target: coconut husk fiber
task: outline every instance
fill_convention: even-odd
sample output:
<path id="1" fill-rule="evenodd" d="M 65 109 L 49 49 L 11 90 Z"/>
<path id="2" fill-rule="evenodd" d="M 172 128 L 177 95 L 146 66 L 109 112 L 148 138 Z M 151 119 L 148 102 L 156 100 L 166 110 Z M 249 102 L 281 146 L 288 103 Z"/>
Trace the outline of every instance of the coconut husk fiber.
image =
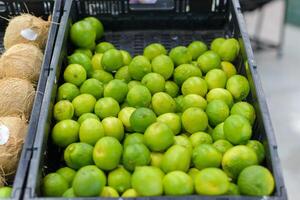
<path id="1" fill-rule="evenodd" d="M 43 53 L 39 48 L 31 44 L 22 43 L 14 45 L 10 48 L 1 56 L 0 63 L 0 78 L 11 77 L 25 79 L 29 81 L 34 84 L 36 84 L 38 80 L 41 66 L 43 59 Z"/>
<path id="2" fill-rule="evenodd" d="M 25 116 L 27 120 L 28 119 L 29 119 L 35 95 L 35 91 L 33 85 L 28 81 L 23 79 L 15 78 L 3 78 L 5 79 L 0 79 L 0 117 L 3 116 Z"/>
<path id="3" fill-rule="evenodd" d="M 7 49 L 16 44 L 23 43 L 30 43 L 35 45 L 42 49 L 44 49 L 47 40 L 49 27 L 50 27 L 50 23 L 49 21 L 45 21 L 42 19 L 29 14 L 22 14 L 22 15 L 12 18 L 9 23 L 6 29 L 4 37 L 4 45 L 5 49 Z"/>
<path id="4" fill-rule="evenodd" d="M 26 120 L 19 117 L 0 117 L 0 134 L 2 134 L 2 141 L 1 139 L 0 150 L 0 176 L 5 178 L 6 180 L 10 180 L 14 177 L 18 164 L 25 137 L 27 134 L 27 124 Z M 7 134 L 8 132 L 8 139 L 3 142 L 4 135 L 3 134 Z"/>

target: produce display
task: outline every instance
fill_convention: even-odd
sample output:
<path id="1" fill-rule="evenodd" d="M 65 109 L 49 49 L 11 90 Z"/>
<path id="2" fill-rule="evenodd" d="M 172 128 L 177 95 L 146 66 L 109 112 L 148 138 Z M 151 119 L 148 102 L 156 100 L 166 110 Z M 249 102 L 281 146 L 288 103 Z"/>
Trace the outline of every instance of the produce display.
<path id="1" fill-rule="evenodd" d="M 23 144 L 27 133 L 28 121 L 29 121 L 35 95 L 35 86 L 37 84 L 43 59 L 43 50 L 46 44 L 47 34 L 50 23 L 32 15 L 28 14 L 24 14 L 11 19 L 6 29 L 4 37 L 4 44 L 5 52 L 1 55 L 0 62 L 0 170 L 0 198 L 5 197 L 10 197 L 12 190 L 11 185 L 12 185 L 17 168 Z"/>
<path id="2" fill-rule="evenodd" d="M 187 46 L 178 46 L 168 50 L 161 44 L 155 42 L 144 47 L 143 55 L 132 56 L 127 51 L 118 49 L 108 41 L 103 41 L 104 29 L 102 23 L 96 18 L 88 17 L 74 23 L 71 27 L 69 39 L 75 50 L 67 57 L 68 63 L 63 72 L 63 81 L 58 87 L 56 101 L 53 110 L 53 126 L 50 137 L 53 144 L 63 151 L 62 155 L 54 155 L 64 160 L 55 171 L 50 171 L 43 179 L 41 185 L 42 196 L 61 197 L 128 197 L 176 195 L 244 195 L 265 196 L 272 195 L 275 185 L 273 175 L 264 165 L 265 157 L 265 148 L 261 142 L 253 139 L 253 127 L 256 119 L 255 108 L 246 100 L 251 88 L 246 77 L 238 73 L 234 65 L 240 52 L 239 42 L 233 38 L 216 38 L 209 44 L 199 41 L 194 41 Z"/>

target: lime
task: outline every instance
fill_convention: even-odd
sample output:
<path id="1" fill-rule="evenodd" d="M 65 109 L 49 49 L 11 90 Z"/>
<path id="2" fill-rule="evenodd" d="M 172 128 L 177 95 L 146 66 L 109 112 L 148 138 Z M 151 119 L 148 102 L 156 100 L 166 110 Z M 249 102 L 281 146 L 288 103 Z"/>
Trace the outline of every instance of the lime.
<path id="1" fill-rule="evenodd" d="M 118 167 L 118 168 L 110 172 L 109 171 L 108 178 L 108 186 L 109 186 L 115 189 L 117 192 L 122 193 L 126 191 L 126 190 L 131 188 L 131 174 L 123 167 Z"/>
<path id="2" fill-rule="evenodd" d="M 117 72 L 115 74 L 115 79 L 118 79 L 123 81 L 127 83 L 131 81 L 131 77 L 129 73 L 129 69 L 128 66 L 124 66 L 120 68 L 119 68 Z"/>
<path id="3" fill-rule="evenodd" d="M 79 117 L 80 116 L 85 113 L 89 113 L 93 111 L 96 101 L 95 97 L 89 94 L 81 94 L 73 99 L 72 103 L 74 108 L 75 114 L 75 115 Z"/>
<path id="4" fill-rule="evenodd" d="M 191 180 L 195 181 L 195 179 L 197 175 L 197 174 L 201 171 L 196 168 L 190 168 L 188 172 L 188 175 L 193 179 Z"/>
<path id="5" fill-rule="evenodd" d="M 71 101 L 77 96 L 81 93 L 80 92 L 76 85 L 75 85 L 71 83 L 66 83 L 62 84 L 58 89 L 57 96 L 57 101 L 63 100 L 67 100 Z"/>
<path id="6" fill-rule="evenodd" d="M 224 71 L 220 69 L 213 69 L 206 73 L 205 80 L 207 84 L 209 90 L 216 88 L 225 88 L 226 83 L 227 79 L 226 75 Z"/>
<path id="7" fill-rule="evenodd" d="M 169 79 L 172 75 L 174 70 L 174 65 L 172 59 L 166 55 L 159 55 L 153 59 L 151 63 L 152 65 L 152 71 L 159 74 L 163 76 L 165 80 Z"/>
<path id="8" fill-rule="evenodd" d="M 219 167 L 221 163 L 222 159 L 222 154 L 211 144 L 200 144 L 194 148 L 192 156 L 192 161 L 197 169 L 201 170 L 205 168 L 214 167 Z"/>
<path id="9" fill-rule="evenodd" d="M 179 86 L 181 86 L 184 82 L 186 80 L 190 77 L 194 76 L 201 77 L 202 75 L 202 73 L 200 69 L 190 64 L 183 64 L 175 68 L 173 76 L 174 80 L 175 83 Z"/>
<path id="10" fill-rule="evenodd" d="M 78 118 L 77 122 L 80 124 L 84 123 L 82 122 L 85 121 L 87 119 L 91 119 L 89 118 L 95 119 L 99 121 L 100 121 L 99 117 L 93 113 L 86 113 L 82 115 Z"/>
<path id="11" fill-rule="evenodd" d="M 71 102 L 67 100 L 62 100 L 58 102 L 54 105 L 53 113 L 53 117 L 54 115 L 55 120 L 60 121 L 66 119 L 71 119 L 73 117 L 74 113 L 74 108 Z"/>
<path id="12" fill-rule="evenodd" d="M 179 96 L 175 98 L 174 98 L 176 105 L 176 112 L 180 112 L 184 111 L 183 108 L 183 97 L 184 99 L 183 95 L 181 95 Z"/>
<path id="13" fill-rule="evenodd" d="M 212 142 L 212 137 L 208 134 L 204 132 L 195 132 L 197 133 L 193 133 L 189 138 L 189 141 L 190 139 L 192 145 L 194 148 L 201 144 L 212 144 L 213 140 Z"/>
<path id="14" fill-rule="evenodd" d="M 115 49 L 114 45 L 108 42 L 102 42 L 98 44 L 95 48 L 95 53 L 103 53 L 111 49 Z"/>
<path id="15" fill-rule="evenodd" d="M 92 59 L 93 55 L 93 54 L 91 50 L 86 48 L 77 48 L 79 49 L 75 49 L 74 53 L 82 53 L 86 55 L 91 59 Z"/>
<path id="16" fill-rule="evenodd" d="M 225 43 L 225 38 L 215 38 L 212 42 L 210 46 L 210 49 L 214 51 L 214 52 L 218 52 L 218 51 L 220 47 L 223 43 L 224 41 Z"/>
<path id="17" fill-rule="evenodd" d="M 197 193 L 197 194 L 208 195 L 220 195 L 224 194 L 228 191 L 229 187 L 229 181 L 227 175 L 221 170 L 217 168 L 207 168 L 202 170 L 196 175 L 195 182 L 195 189 Z"/>
<path id="18" fill-rule="evenodd" d="M 178 46 L 172 49 L 171 50 L 169 54 L 170 57 L 173 61 L 176 66 L 183 64 L 190 63 L 192 60 L 192 54 L 187 50 L 189 49 L 183 46 Z"/>
<path id="19" fill-rule="evenodd" d="M 257 156 L 256 155 L 254 151 L 250 147 L 243 145 L 238 145 L 231 148 L 224 153 L 222 163 L 222 167 L 228 176 L 234 179 L 236 179 L 240 173 L 243 169 L 249 166 L 258 164 Z"/>
<path id="20" fill-rule="evenodd" d="M 110 136 L 115 138 L 119 140 L 120 142 L 123 139 L 124 135 L 124 128 L 121 120 L 115 117 L 107 117 L 103 119 L 102 122 L 104 130 L 106 136 Z"/>
<path id="21" fill-rule="evenodd" d="M 176 135 L 180 133 L 181 129 L 181 120 L 179 116 L 177 114 L 173 113 L 166 113 L 161 115 L 157 118 L 158 123 L 159 122 L 160 122 L 164 123 L 169 126 L 169 128 L 173 131 L 174 135 Z"/>
<path id="22" fill-rule="evenodd" d="M 92 79 L 86 79 L 88 80 L 84 81 L 80 88 L 81 95 L 82 94 L 88 94 L 92 95 L 97 99 L 98 99 L 103 96 L 103 89 L 104 91 L 103 84 L 101 82 L 94 78 L 90 78 Z"/>
<path id="23" fill-rule="evenodd" d="M 240 115 L 244 117 L 249 120 L 249 121 L 253 126 L 256 117 L 255 110 L 253 106 L 247 102 L 236 102 L 232 107 L 230 112 L 232 115 L 235 114 Z"/>
<path id="24" fill-rule="evenodd" d="M 130 171 L 134 171 L 134 169 L 138 166 L 145 166 L 149 164 L 151 160 L 150 152 L 148 149 L 145 145 L 141 143 L 136 143 L 138 144 L 133 144 L 127 145 L 124 149 L 122 160 L 122 162 L 125 168 Z"/>
<path id="25" fill-rule="evenodd" d="M 140 81 L 133 80 L 129 81 L 128 86 L 129 91 L 131 89 L 135 86 L 138 85 L 143 86 L 141 82 Z"/>
<path id="26" fill-rule="evenodd" d="M 164 153 L 163 155 L 163 153 L 151 152 L 150 157 L 151 155 L 151 161 L 150 165 L 156 167 L 160 168 L 161 166 L 162 161 Z"/>
<path id="27" fill-rule="evenodd" d="M 44 196 L 49 197 L 60 197 L 68 188 L 68 183 L 66 179 L 64 177 L 57 173 L 51 173 L 49 174 L 43 178 L 42 185 L 42 192 Z"/>
<path id="28" fill-rule="evenodd" d="M 144 50 L 143 55 L 150 60 L 151 60 L 157 56 L 158 56 L 162 54 L 164 55 L 168 53 L 167 52 L 165 48 L 162 44 L 157 43 L 153 43 L 148 45 L 147 45 Z"/>
<path id="29" fill-rule="evenodd" d="M 112 187 L 105 186 L 100 194 L 100 197 L 119 197 L 119 195 L 117 191 Z"/>
<path id="30" fill-rule="evenodd" d="M 218 100 L 214 100 L 210 102 L 209 102 L 206 109 L 206 113 L 208 117 L 209 123 L 210 125 L 215 126 L 225 121 L 225 120 L 229 115 L 229 109 L 227 105 L 224 101 Z"/>
<path id="31" fill-rule="evenodd" d="M 236 101 L 240 101 L 246 98 L 248 95 L 250 91 L 250 88 L 248 80 L 244 76 L 240 75 L 232 75 L 228 80 L 226 85 L 226 89 L 231 93 L 233 97 Z"/>
<path id="32" fill-rule="evenodd" d="M 73 53 L 72 55 L 68 56 L 68 64 L 78 64 L 82 66 L 85 70 L 88 76 L 91 76 L 93 68 L 92 66 L 91 59 L 86 55 L 82 53 Z"/>
<path id="33" fill-rule="evenodd" d="M 113 80 L 113 75 L 110 73 L 103 70 L 94 70 L 92 76 L 92 77 L 105 84 L 112 80 Z"/>
<path id="34" fill-rule="evenodd" d="M 205 80 L 199 77 L 194 77 L 196 76 L 186 79 L 183 83 L 181 89 L 183 95 L 191 94 L 195 94 L 199 95 L 203 97 L 205 97 L 206 94 L 208 89 L 208 86 Z"/>
<path id="35" fill-rule="evenodd" d="M 156 116 L 154 112 L 150 109 L 142 107 L 141 108 L 137 108 L 132 114 L 130 117 L 130 123 L 132 127 L 133 130 L 137 132 L 141 132 L 143 133 L 147 128 L 149 126 L 155 122 L 156 122 Z"/>
<path id="36" fill-rule="evenodd" d="M 69 186 L 72 186 L 72 182 L 74 177 L 76 173 L 76 171 L 68 167 L 63 167 L 59 169 L 55 172 L 59 174 L 68 182 Z"/>
<path id="37" fill-rule="evenodd" d="M 166 173 L 173 171 L 178 171 L 176 170 L 187 172 L 189 168 L 191 160 L 191 155 L 190 151 L 186 148 L 180 145 L 173 145 L 165 152 L 163 158 L 162 157 L 161 169 Z"/>
<path id="38" fill-rule="evenodd" d="M 239 188 L 236 184 L 232 183 L 230 183 L 229 186 L 229 188 L 226 194 L 227 195 L 231 195 L 233 196 L 238 195 L 236 196 L 240 195 Z"/>
<path id="39" fill-rule="evenodd" d="M 95 105 L 94 111 L 96 115 L 103 119 L 107 117 L 113 116 L 117 116 L 120 110 L 120 108 L 118 102 L 114 99 L 110 97 L 105 97 L 98 100 Z"/>
<path id="40" fill-rule="evenodd" d="M 175 195 L 173 196 L 182 195 L 190 195 L 193 193 L 194 187 L 192 178 L 187 174 L 181 171 L 174 171 L 165 175 L 163 179 L 163 183 L 164 191 L 166 195 Z"/>
<path id="41" fill-rule="evenodd" d="M 87 48 L 92 45 L 95 41 L 96 37 L 96 32 L 94 28 L 88 21 L 82 20 L 75 23 L 71 26 L 70 33 L 70 37 L 71 41 L 75 46 L 83 48 Z"/>
<path id="42" fill-rule="evenodd" d="M 103 170 L 111 170 L 115 169 L 118 165 L 120 161 L 122 154 L 123 150 L 122 146 L 119 141 L 115 138 L 106 136 L 98 140 L 98 141 L 94 147 L 93 154 L 93 159 L 98 168 L 102 169 Z"/>
<path id="43" fill-rule="evenodd" d="M 132 189 L 127 189 L 122 195 L 122 197 L 128 198 L 131 197 L 138 197 L 138 194 L 137 193 L 134 189 L 130 188 Z"/>
<path id="44" fill-rule="evenodd" d="M 98 140 L 103 137 L 104 137 L 104 129 L 102 123 L 97 119 L 92 118 L 88 118 L 81 123 L 79 131 L 79 135 L 80 141 L 91 145 L 95 145 Z"/>
<path id="45" fill-rule="evenodd" d="M 201 110 L 205 110 L 207 106 L 207 102 L 206 101 L 202 96 L 195 94 L 189 94 L 185 96 L 184 95 L 182 102 L 182 111 L 184 111 L 189 108 L 193 107 L 197 107 L 203 109 Z"/>
<path id="46" fill-rule="evenodd" d="M 174 135 L 172 131 L 166 124 L 160 122 L 156 122 L 152 124 L 151 124 L 146 130 L 144 134 L 144 141 L 148 148 L 152 151 L 161 151 L 165 150 L 174 143 Z"/>
<path id="47" fill-rule="evenodd" d="M 88 46 L 86 48 L 92 51 L 94 51 L 96 46 L 96 43 L 94 42 L 92 43 Z"/>
<path id="48" fill-rule="evenodd" d="M 150 105 L 151 101 L 151 94 L 147 87 L 140 85 L 135 85 L 137 86 L 133 86 L 129 91 L 126 99 L 129 105 L 133 107 L 147 107 Z"/>
<path id="49" fill-rule="evenodd" d="M 213 145 L 217 150 L 223 154 L 228 150 L 234 146 L 229 142 L 228 141 L 223 139 L 220 139 L 218 140 L 213 143 Z"/>
<path id="50" fill-rule="evenodd" d="M 142 79 L 146 74 L 151 72 L 151 64 L 149 60 L 144 56 L 137 56 L 135 57 L 134 57 L 128 67 L 129 73 L 132 79 L 137 80 L 142 80 Z"/>
<path id="51" fill-rule="evenodd" d="M 165 83 L 165 87 L 164 89 L 166 93 L 170 95 L 170 96 L 174 98 L 178 96 L 179 90 L 179 88 L 175 82 L 171 81 L 166 81 Z"/>
<path id="52" fill-rule="evenodd" d="M 197 58 L 205 52 L 207 51 L 207 47 L 206 44 L 200 41 L 193 41 L 193 42 L 189 44 L 188 49 L 189 53 L 193 56 L 192 57 L 193 60 L 197 60 Z"/>
<path id="53" fill-rule="evenodd" d="M 133 144 L 144 144 L 144 135 L 140 133 L 134 133 L 126 135 L 125 139 L 124 140 L 123 145 L 126 149 L 126 146 Z"/>
<path id="54" fill-rule="evenodd" d="M 104 52 L 101 60 L 101 64 L 105 71 L 112 72 L 117 70 L 121 67 L 123 66 L 123 58 L 122 53 L 118 50 L 114 49 L 110 49 Z"/>
<path id="55" fill-rule="evenodd" d="M 233 104 L 233 98 L 230 92 L 227 90 L 223 88 L 215 88 L 211 90 L 207 93 L 206 98 L 208 103 L 214 100 L 221 100 L 225 102 L 230 109 Z"/>
<path id="56" fill-rule="evenodd" d="M 79 124 L 76 121 L 68 119 L 67 120 L 63 120 L 56 123 L 52 130 L 52 137 L 53 143 L 60 147 L 66 147 L 70 144 L 75 142 L 78 141 Z"/>
<path id="57" fill-rule="evenodd" d="M 97 53 L 92 57 L 91 62 L 93 70 L 103 70 L 102 63 L 101 65 L 102 59 L 103 54 L 101 53 Z"/>
<path id="58" fill-rule="evenodd" d="M 73 181 L 73 186 L 74 194 L 79 197 L 89 197 L 98 196 L 101 192 L 106 184 L 106 177 L 105 175 L 100 169 L 93 165 L 89 165 L 89 166 L 82 167 L 76 174 Z"/>
<path id="59" fill-rule="evenodd" d="M 157 73 L 148 73 L 142 78 L 141 83 L 147 87 L 151 93 L 152 94 L 154 94 L 158 92 L 163 92 L 165 87 L 165 80 L 163 76 Z"/>
<path id="60" fill-rule="evenodd" d="M 132 175 L 132 179 L 131 184 L 132 182 L 132 187 L 139 195 L 144 196 L 158 196 L 163 194 L 163 173 L 159 168 L 150 166 L 140 166 L 142 167 L 137 167 Z"/>
<path id="61" fill-rule="evenodd" d="M 239 189 L 241 193 L 241 194 L 253 196 L 267 196 L 271 195 L 273 191 L 275 186 L 274 179 L 270 171 L 266 168 L 261 166 L 255 165 L 254 166 L 250 166 L 244 169 L 240 174 L 237 181 Z"/>
<path id="62" fill-rule="evenodd" d="M 66 68 L 63 75 L 65 82 L 68 82 L 73 84 L 77 86 L 79 86 L 86 80 L 87 74 L 85 68 L 78 64 L 71 64 L 66 67 Z"/>
<path id="63" fill-rule="evenodd" d="M 190 133 L 194 133 L 199 131 L 203 131 L 207 128 L 208 124 L 208 119 L 206 113 L 200 108 L 194 107 L 192 107 L 185 110 L 182 115 L 182 124 L 185 130 Z"/>
<path id="64" fill-rule="evenodd" d="M 250 124 L 248 120 L 245 118 L 239 115 L 231 115 L 224 121 L 224 125 L 223 129 L 224 133 L 226 139 L 233 144 L 237 145 L 238 144 L 243 144 L 247 142 L 251 137 L 252 133 L 252 129 Z"/>
<path id="65" fill-rule="evenodd" d="M 93 146 L 90 145 L 85 143 L 72 143 L 65 149 L 64 154 L 64 159 L 68 167 L 70 167 L 74 169 L 78 169 L 84 166 L 93 164 L 92 154 L 93 150 Z"/>
<path id="66" fill-rule="evenodd" d="M 179 145 L 185 147 L 191 154 L 193 150 L 193 146 L 191 142 L 187 136 L 182 134 L 183 135 L 178 135 L 174 137 L 174 143 L 175 145 Z"/>
<path id="67" fill-rule="evenodd" d="M 235 66 L 231 63 L 226 61 L 222 61 L 221 63 L 221 67 L 222 69 L 225 73 L 228 79 L 229 78 L 232 76 L 237 74 L 237 72 Z"/>
<path id="68" fill-rule="evenodd" d="M 231 62 L 235 60 L 239 53 L 239 44 L 237 40 L 233 38 L 229 38 L 231 39 L 226 39 L 219 47 L 217 52 L 223 61 L 227 61 Z"/>
<path id="69" fill-rule="evenodd" d="M 93 17 L 87 17 L 85 18 L 84 19 L 84 20 L 89 22 L 92 26 L 96 32 L 96 40 L 100 39 L 104 34 L 104 28 L 102 23 L 97 18 Z"/>
<path id="70" fill-rule="evenodd" d="M 130 118 L 132 114 L 136 109 L 132 107 L 125 107 L 123 108 L 122 108 L 118 115 L 118 117 L 122 122 L 124 126 L 126 129 L 127 130 L 132 130 L 132 128 L 130 122 Z"/>
<path id="71" fill-rule="evenodd" d="M 129 65 L 132 59 L 132 58 L 129 52 L 128 52 L 124 50 L 120 50 L 121 53 L 123 57 L 123 64 L 125 65 Z"/>
<path id="72" fill-rule="evenodd" d="M 221 59 L 220 58 L 218 54 L 213 51 L 207 51 L 198 58 L 197 61 L 202 72 L 206 73 L 211 70 L 216 68 L 220 68 Z"/>
<path id="73" fill-rule="evenodd" d="M 166 113 L 174 113 L 176 110 L 176 103 L 172 97 L 166 93 L 162 92 L 159 92 L 153 95 L 151 104 L 154 111 L 157 115 L 160 115 Z"/>
<path id="74" fill-rule="evenodd" d="M 128 88 L 127 84 L 123 81 L 121 80 L 115 79 L 113 80 L 112 80 L 105 86 L 104 91 L 104 97 L 111 97 L 113 98 L 120 103 L 122 103 L 125 99 L 128 92 Z"/>
<path id="75" fill-rule="evenodd" d="M 265 152 L 264 145 L 260 142 L 256 140 L 249 140 L 247 144 L 246 145 L 251 148 L 253 149 L 257 156 L 258 162 L 258 163 L 262 163 L 262 162 L 265 158 Z"/>
<path id="76" fill-rule="evenodd" d="M 62 196 L 63 197 L 73 198 L 76 197 L 74 193 L 74 191 L 72 187 L 70 188 L 63 193 Z"/>
<path id="77" fill-rule="evenodd" d="M 0 198 L 10 198 L 12 193 L 12 188 L 10 187 L 5 186 L 7 187 L 1 187 L 0 190 Z"/>

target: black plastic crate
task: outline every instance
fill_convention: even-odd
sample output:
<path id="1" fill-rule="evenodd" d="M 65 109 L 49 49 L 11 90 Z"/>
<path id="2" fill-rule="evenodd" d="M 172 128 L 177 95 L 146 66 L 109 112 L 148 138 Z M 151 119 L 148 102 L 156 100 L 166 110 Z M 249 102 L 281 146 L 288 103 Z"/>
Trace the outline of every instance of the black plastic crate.
<path id="1" fill-rule="evenodd" d="M 5 30 L 8 24 L 8 21 L 4 19 L 5 18 L 10 19 L 11 17 L 19 15 L 25 13 L 29 13 L 47 20 L 49 15 L 52 15 L 52 22 L 49 30 L 47 42 L 44 51 L 44 56 L 42 64 L 38 83 L 36 87 L 36 95 L 34 101 L 30 119 L 29 122 L 28 131 L 23 147 L 16 174 L 14 179 L 13 186 L 12 196 L 11 199 L 21 199 L 24 189 L 26 181 L 28 168 L 29 168 L 29 162 L 32 155 L 32 149 L 34 141 L 38 123 L 39 115 L 45 90 L 48 74 L 49 76 L 49 67 L 53 51 L 53 47 L 55 42 L 56 36 L 58 29 L 58 24 L 60 17 L 60 9 L 62 5 L 60 1 L 55 2 L 52 0 L 0 0 L 0 14 L 2 18 L 0 18 L 0 52 L 3 53 L 4 51 L 3 42 L 3 38 Z"/>
<path id="2" fill-rule="evenodd" d="M 145 46 L 150 43 L 157 42 L 161 43 L 168 49 L 178 45 L 186 45 L 194 40 L 201 40 L 208 43 L 216 37 L 234 37 L 239 40 L 241 47 L 241 53 L 235 64 L 239 72 L 248 78 L 251 90 L 247 100 L 255 106 L 257 117 L 254 127 L 253 137 L 263 142 L 266 150 L 266 160 L 264 164 L 272 171 L 276 182 L 276 187 L 273 195 L 269 197 L 227 196 L 203 196 L 195 195 L 180 197 L 154 197 L 134 198 L 138 199 L 210 199 L 226 200 L 231 199 L 268 199 L 272 200 L 287 199 L 286 191 L 281 171 L 276 142 L 265 98 L 261 86 L 249 39 L 247 33 L 240 6 L 237 0 L 220 1 L 214 0 L 201 1 L 197 0 L 173 0 L 174 4 L 163 7 L 152 5 L 130 5 L 128 0 L 66 0 L 65 5 L 51 63 L 51 71 L 48 80 L 42 106 L 36 138 L 34 144 L 34 150 L 28 173 L 31 178 L 27 179 L 24 199 L 57 199 L 42 197 L 40 189 L 42 179 L 45 174 L 57 170 L 63 163 L 60 156 L 62 151 L 53 145 L 49 136 L 53 124 L 52 113 L 58 86 L 62 79 L 61 74 L 67 64 L 66 56 L 72 52 L 72 46 L 68 40 L 70 24 L 87 16 L 96 16 L 103 22 L 105 29 L 105 36 L 103 40 L 113 43 L 118 48 L 128 50 L 132 55 L 141 54 Z"/>

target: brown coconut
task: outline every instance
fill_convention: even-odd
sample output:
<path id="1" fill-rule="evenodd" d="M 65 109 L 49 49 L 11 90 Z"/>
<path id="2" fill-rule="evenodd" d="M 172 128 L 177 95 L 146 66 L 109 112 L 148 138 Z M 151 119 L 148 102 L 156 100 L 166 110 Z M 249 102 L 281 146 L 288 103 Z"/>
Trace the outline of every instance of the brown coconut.
<path id="1" fill-rule="evenodd" d="M 30 115 L 35 95 L 35 91 L 32 85 L 29 81 L 23 79 L 15 78 L 6 78 L 0 80 L 0 116 L 24 116 L 28 119 Z"/>
<path id="2" fill-rule="evenodd" d="M 45 21 L 42 19 L 29 14 L 24 14 L 19 16 L 18 16 L 11 19 L 6 29 L 4 37 L 4 45 L 5 49 L 7 49 L 16 44 L 23 43 L 30 43 L 35 45 L 44 50 L 48 34 L 49 27 L 51 22 Z"/>
<path id="3" fill-rule="evenodd" d="M 19 117 L 0 117 L 0 170 L 0 176 L 4 177 L 9 180 L 12 176 L 13 177 L 17 169 L 18 164 L 23 145 L 27 131 L 27 125 L 26 120 L 23 119 Z"/>
<path id="4" fill-rule="evenodd" d="M 31 44 L 22 43 L 14 45 L 10 48 L 1 56 L 0 63 L 0 78 L 9 77 L 21 78 L 28 80 L 32 83 L 36 84 L 38 80 L 41 66 L 43 59 L 43 53 L 39 48 Z"/>
<path id="5" fill-rule="evenodd" d="M 3 187 L 5 184 L 5 178 L 0 175 L 0 187 Z"/>

